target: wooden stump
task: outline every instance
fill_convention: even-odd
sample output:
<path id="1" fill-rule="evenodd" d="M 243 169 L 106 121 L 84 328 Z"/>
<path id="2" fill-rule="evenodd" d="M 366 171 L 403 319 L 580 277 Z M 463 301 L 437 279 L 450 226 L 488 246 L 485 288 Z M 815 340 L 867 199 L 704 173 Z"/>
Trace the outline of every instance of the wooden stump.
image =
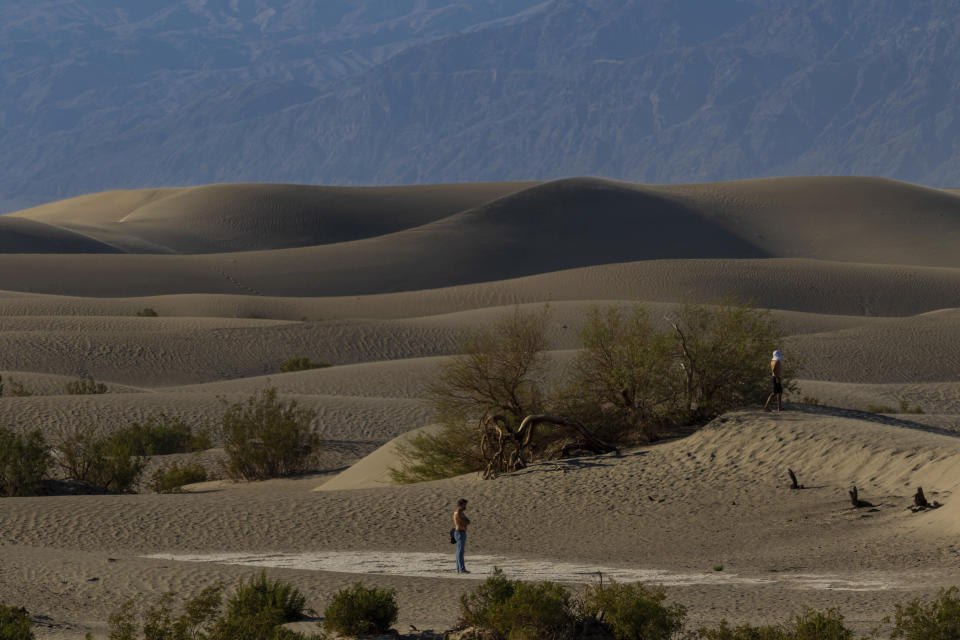
<path id="1" fill-rule="evenodd" d="M 791 480 L 791 489 L 795 490 L 803 488 L 803 485 L 799 485 L 797 478 L 793 470 L 788 468 L 788 474 Z"/>
<path id="2" fill-rule="evenodd" d="M 913 498 L 915 507 L 920 508 L 929 508 L 930 505 L 924 495 L 922 487 L 918 487 L 916 493 Z"/>
<path id="3" fill-rule="evenodd" d="M 848 491 L 851 501 L 854 508 L 871 507 L 874 505 L 869 502 L 859 499 L 858 494 L 858 490 L 856 486 L 854 486 Z"/>

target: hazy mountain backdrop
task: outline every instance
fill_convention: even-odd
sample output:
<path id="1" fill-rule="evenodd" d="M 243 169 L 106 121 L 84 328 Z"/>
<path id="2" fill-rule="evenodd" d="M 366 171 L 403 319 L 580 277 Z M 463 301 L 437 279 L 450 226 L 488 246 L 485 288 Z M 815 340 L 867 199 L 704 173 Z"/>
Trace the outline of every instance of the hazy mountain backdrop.
<path id="1" fill-rule="evenodd" d="M 938 186 L 960 185 L 960 34 L 955 0 L 416 0 L 183 0 L 161 3 L 120 0 L 6 0 L 0 4 L 0 211 L 104 189 L 248 181 L 330 184 L 390 184 L 541 179 L 583 174 L 664 183 L 807 174 L 850 174 L 886 176 Z"/>

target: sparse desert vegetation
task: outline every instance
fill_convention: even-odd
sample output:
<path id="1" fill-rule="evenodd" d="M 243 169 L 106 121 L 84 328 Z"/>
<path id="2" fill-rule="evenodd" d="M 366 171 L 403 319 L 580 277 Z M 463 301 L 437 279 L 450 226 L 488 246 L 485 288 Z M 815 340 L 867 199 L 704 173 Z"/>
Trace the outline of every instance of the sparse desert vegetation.
<path id="1" fill-rule="evenodd" d="M 957 587 L 945 588 L 932 600 L 915 599 L 895 605 L 895 614 L 865 636 L 859 636 L 846 625 L 844 616 L 836 607 L 818 611 L 807 606 L 778 625 L 731 625 L 726 619 L 694 631 L 689 628 L 686 607 L 668 602 L 663 587 L 598 581 L 581 592 L 549 581 L 534 582 L 512 579 L 497 570 L 477 586 L 461 596 L 458 625 L 443 636 L 467 640 L 573 640 L 583 638 L 618 640 L 789 640 L 943 640 L 956 638 L 960 625 L 960 600 Z M 360 582 L 334 592 L 314 635 L 283 629 L 282 624 L 302 620 L 310 611 L 304 594 L 292 585 L 262 573 L 247 580 L 241 578 L 224 601 L 225 589 L 222 583 L 206 586 L 193 598 L 181 599 L 175 591 L 162 594 L 153 604 L 129 599 L 109 616 L 110 640 L 240 640 L 268 638 L 279 640 L 338 637 L 368 637 L 389 634 L 397 619 L 399 609 L 393 589 L 368 588 Z M 0 604 L 0 637 L 4 640 L 33 640 L 32 622 L 26 609 Z M 436 637 L 433 632 L 404 637 Z"/>
<path id="2" fill-rule="evenodd" d="M 10 496 L 37 495 L 44 487 L 45 481 L 55 477 L 82 484 L 104 492 L 131 492 L 138 486 L 149 456 L 200 451 L 210 447 L 209 437 L 202 433 L 194 433 L 186 423 L 168 420 L 162 415 L 142 423 L 133 423 L 129 427 L 108 433 L 90 424 L 74 424 L 60 430 L 53 443 L 48 443 L 41 432 L 36 430 L 24 434 L 0 427 L 0 494 Z M 152 486 L 172 490 L 190 482 L 197 482 L 200 475 L 206 478 L 204 469 L 195 463 L 180 467 L 176 465 L 158 470 Z"/>
<path id="3" fill-rule="evenodd" d="M 32 629 L 32 622 L 26 609 L 19 607 L 10 607 L 0 603 L 0 640 L 34 640 L 35 636 Z"/>
<path id="4" fill-rule="evenodd" d="M 183 486 L 206 481 L 208 477 L 206 469 L 200 464 L 195 462 L 185 463 L 181 465 L 175 462 L 158 468 L 153 473 L 150 484 L 150 489 L 157 493 L 174 493 L 180 491 Z"/>
<path id="5" fill-rule="evenodd" d="M 108 388 L 106 384 L 96 381 L 91 377 L 83 377 L 66 384 L 66 392 L 70 395 L 96 395 L 108 393 Z"/>
<path id="6" fill-rule="evenodd" d="M 227 459 L 226 470 L 234 479 L 255 480 L 294 475 L 313 469 L 320 449 L 320 438 L 315 432 L 317 411 L 299 406 L 295 400 L 280 400 L 276 388 L 269 388 L 257 393 L 246 400 L 228 405 L 222 420 L 222 432 Z"/>
<path id="7" fill-rule="evenodd" d="M 307 357 L 295 357 L 284 362 L 280 367 L 280 371 L 285 373 L 309 370 L 330 367 L 330 363 L 320 361 L 319 363 L 311 360 Z"/>
<path id="8" fill-rule="evenodd" d="M 50 452 L 41 432 L 36 430 L 24 434 L 18 433 L 4 427 L 0 427 L 0 495 L 9 496 L 24 496 L 35 495 L 39 490 L 50 464 Z"/>
<path id="9" fill-rule="evenodd" d="M 215 584 L 204 589 L 195 597 L 178 604 L 174 592 L 164 594 L 138 616 L 136 610 L 144 605 L 131 598 L 109 617 L 110 640 L 250 640 L 268 638 L 279 640 L 303 640 L 306 636 L 284 629 L 279 625 L 297 620 L 304 614 L 305 599 L 297 589 L 278 580 L 271 581 L 263 573 L 247 582 L 242 580 L 223 604 L 223 584 Z"/>
<path id="10" fill-rule="evenodd" d="M 360 581 L 351 586 L 337 591 L 323 612 L 324 619 L 323 626 L 327 631 L 350 636 L 371 635 L 387 633 L 396 622 L 399 609 L 393 589 L 366 587 Z"/>
<path id="11" fill-rule="evenodd" d="M 413 482 L 484 470 L 487 476 L 524 467 L 528 461 L 561 457 L 573 451 L 609 452 L 613 447 L 651 441 L 679 428 L 705 423 L 721 413 L 764 402 L 768 372 L 759 366 L 785 338 L 769 314 L 748 305 L 728 302 L 713 306 L 687 304 L 669 318 L 670 330 L 655 329 L 641 305 L 625 311 L 617 306 L 591 310 L 580 334 L 581 347 L 571 363 L 564 386 L 549 389 L 544 381 L 548 363 L 546 331 L 549 309 L 533 312 L 516 309 L 488 329 L 474 333 L 461 347 L 462 354 L 441 368 L 432 387 L 433 406 L 442 430 L 434 434 L 420 434 L 398 449 L 402 464 L 392 472 L 396 482 Z M 784 377 L 785 390 L 793 389 L 792 377 Z"/>

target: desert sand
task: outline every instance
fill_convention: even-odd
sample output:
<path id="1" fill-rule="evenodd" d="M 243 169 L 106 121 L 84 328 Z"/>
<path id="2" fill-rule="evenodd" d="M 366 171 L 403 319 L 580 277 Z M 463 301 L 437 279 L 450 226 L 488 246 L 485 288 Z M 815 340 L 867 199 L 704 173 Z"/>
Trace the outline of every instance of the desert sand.
<path id="1" fill-rule="evenodd" d="M 782 621 L 803 606 L 838 606 L 857 630 L 867 632 L 899 603 L 960 581 L 960 345 L 960 195 L 953 191 L 867 178 L 790 178 L 696 185 L 640 185 L 585 178 L 549 182 L 382 188 L 336 188 L 248 184 L 103 193 L 55 203 L 0 217 L 0 376 L 23 384 L 33 396 L 0 398 L 0 425 L 49 435 L 80 421 L 118 428 L 163 412 L 209 432 L 216 447 L 222 406 L 268 387 L 319 412 L 318 431 L 325 444 L 320 468 L 308 476 L 251 483 L 211 480 L 178 495 L 79 495 L 0 499 L 0 603 L 28 607 L 43 639 L 105 635 L 107 616 L 129 597 L 145 603 L 172 589 L 186 598 L 220 579 L 232 583 L 263 568 L 301 588 L 319 612 L 337 589 L 357 581 L 396 588 L 402 612 L 398 628 L 447 629 L 456 622 L 457 598 L 497 563 L 520 577 L 540 576 L 583 585 L 597 572 L 666 585 L 670 598 L 689 607 L 691 624 Z M 723 416 L 692 435 L 607 455 L 539 463 L 489 482 L 472 475 L 404 487 L 387 482 L 397 442 L 434 423 L 426 392 L 439 365 L 456 355 L 465 336 L 515 308 L 548 305 L 552 376 L 574 355 L 585 314 L 595 305 L 643 303 L 660 324 L 685 302 L 708 302 L 734 295 L 770 310 L 788 333 L 784 353 L 802 364 L 799 389 L 779 415 L 750 408 Z M 470 499 L 469 577 L 456 575 L 446 531 L 458 497 Z M 69 396 L 64 386 L 79 376 L 92 376 L 110 387 L 104 395 Z M 297 355 L 332 364 L 327 368 L 279 374 L 280 363 Z M 922 514 L 908 510 L 917 485 L 945 506 Z M 846 491 L 855 484 L 873 509 L 852 509 Z M 214 448 L 200 458 L 215 472 L 220 451 Z M 789 490 L 788 466 L 807 488 Z M 924 413 L 897 413 L 902 402 Z M 146 307 L 158 317 L 136 317 Z"/>

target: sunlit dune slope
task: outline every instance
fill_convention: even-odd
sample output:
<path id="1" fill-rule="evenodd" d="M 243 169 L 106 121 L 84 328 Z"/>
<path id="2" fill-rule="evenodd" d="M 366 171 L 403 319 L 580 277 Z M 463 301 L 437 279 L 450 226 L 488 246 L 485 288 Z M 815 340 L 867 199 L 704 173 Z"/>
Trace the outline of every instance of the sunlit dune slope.
<path id="1" fill-rule="evenodd" d="M 11 216 L 0 216 L 0 253 L 61 253 L 72 254 L 95 253 L 119 253 L 120 250 L 110 245 L 66 228 L 56 226 L 33 220 Z"/>
<path id="2" fill-rule="evenodd" d="M 180 253 L 184 254 L 271 249 L 334 243 L 380 235 L 423 224 L 482 204 L 527 187 L 529 183 L 470 183 L 462 184 L 398 187 L 324 187 L 278 184 L 219 184 L 197 187 L 108 192 L 78 197 L 17 212 L 11 215 L 70 229 L 77 229 L 94 238 L 101 238 L 134 253 Z"/>

